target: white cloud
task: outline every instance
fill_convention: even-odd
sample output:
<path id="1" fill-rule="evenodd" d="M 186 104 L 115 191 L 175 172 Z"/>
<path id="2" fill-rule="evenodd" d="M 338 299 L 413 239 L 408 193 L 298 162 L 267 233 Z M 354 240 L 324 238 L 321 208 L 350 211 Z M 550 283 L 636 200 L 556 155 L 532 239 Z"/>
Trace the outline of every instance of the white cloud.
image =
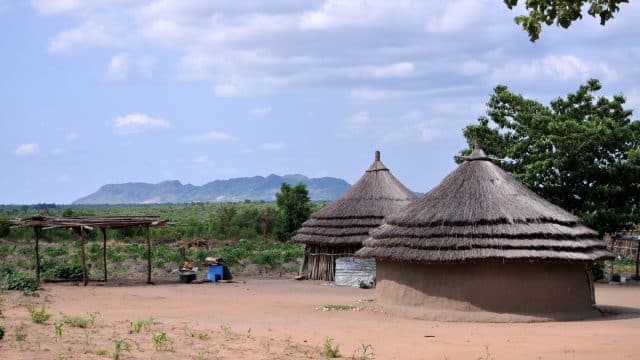
<path id="1" fill-rule="evenodd" d="M 108 65 L 107 74 L 107 79 L 114 81 L 121 81 L 127 79 L 132 74 L 136 74 L 146 78 L 151 77 L 155 68 L 155 58 L 148 56 L 144 56 L 138 59 L 133 59 L 126 53 L 121 53 L 112 57 Z"/>
<path id="2" fill-rule="evenodd" d="M 89 21 L 80 25 L 79 27 L 62 31 L 51 39 L 48 50 L 52 52 L 64 52 L 72 50 L 74 47 L 91 46 L 109 46 L 117 44 L 119 41 L 108 31 L 104 25 L 93 21 Z"/>
<path id="3" fill-rule="evenodd" d="M 489 6 L 491 5 L 483 4 L 477 0 L 460 0 L 456 1 L 448 1 L 441 14 L 434 18 L 428 20 L 426 28 L 429 32 L 440 33 L 453 32 L 468 28 L 468 27 L 473 21 L 478 19 L 482 6 Z"/>
<path id="4" fill-rule="evenodd" d="M 17 156 L 28 156 L 37 153 L 39 147 L 38 144 L 33 143 L 30 143 L 26 144 L 22 144 L 17 147 L 13 153 Z"/>
<path id="5" fill-rule="evenodd" d="M 62 149 L 58 147 L 55 147 L 51 149 L 51 154 L 54 156 L 58 156 L 63 154 L 64 153 L 63 149 Z"/>
<path id="6" fill-rule="evenodd" d="M 270 114 L 272 110 L 271 107 L 256 107 L 258 108 L 254 108 L 250 109 L 249 114 L 252 116 L 264 116 Z"/>
<path id="7" fill-rule="evenodd" d="M 72 180 L 71 176 L 65 174 L 58 177 L 58 182 L 63 183 L 68 183 Z"/>
<path id="8" fill-rule="evenodd" d="M 131 134 L 164 129 L 170 126 L 168 121 L 160 118 L 154 118 L 146 114 L 140 113 L 133 113 L 115 118 L 112 125 L 115 132 L 122 134 Z"/>
<path id="9" fill-rule="evenodd" d="M 194 159 L 194 163 L 202 165 L 210 163 L 209 162 L 209 157 L 205 155 L 200 155 L 202 156 L 199 156 Z"/>
<path id="10" fill-rule="evenodd" d="M 223 132 L 215 131 L 211 131 L 202 134 L 194 135 L 186 137 L 185 140 L 189 142 L 197 142 L 218 141 L 224 141 L 234 139 L 230 134 Z"/>
<path id="11" fill-rule="evenodd" d="M 219 84 L 214 87 L 214 94 L 219 97 L 232 97 L 238 95 L 238 90 L 236 86 L 229 84 Z"/>
<path id="12" fill-rule="evenodd" d="M 69 132 L 65 137 L 66 140 L 69 141 L 74 141 L 78 139 L 79 137 L 78 133 L 77 133 L 73 131 L 71 132 Z"/>
<path id="13" fill-rule="evenodd" d="M 261 144 L 261 148 L 264 150 L 277 150 L 282 149 L 285 147 L 285 143 L 283 142 L 275 142 L 277 143 L 272 142 L 269 142 Z"/>
<path id="14" fill-rule="evenodd" d="M 576 78 L 582 80 L 586 80 L 589 76 L 593 76 L 593 67 L 586 61 L 574 55 L 550 55 L 543 58 L 531 60 L 527 62 L 513 61 L 501 68 L 497 68 L 491 75 L 492 81 L 497 82 L 513 81 L 515 79 L 522 81 L 534 81 L 539 79 L 556 80 L 567 80 Z"/>

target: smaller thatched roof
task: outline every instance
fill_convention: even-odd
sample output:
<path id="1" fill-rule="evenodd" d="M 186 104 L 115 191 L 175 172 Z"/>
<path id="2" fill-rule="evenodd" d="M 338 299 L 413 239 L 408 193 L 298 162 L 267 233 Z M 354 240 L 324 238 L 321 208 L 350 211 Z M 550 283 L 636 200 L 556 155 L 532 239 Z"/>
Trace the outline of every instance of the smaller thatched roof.
<path id="1" fill-rule="evenodd" d="M 364 243 L 364 247 L 357 252 L 357 256 L 393 261 L 421 263 L 456 262 L 493 259 L 508 260 L 516 259 L 590 261 L 612 257 L 595 231 L 583 225 L 580 219 L 545 200 L 520 183 L 492 162 L 479 145 L 465 161 L 436 187 L 387 219 Z"/>
<path id="2" fill-rule="evenodd" d="M 413 193 L 398 180 L 380 160 L 380 152 L 376 151 L 374 161 L 362 177 L 347 191 L 337 200 L 314 214 L 302 226 L 293 238 L 296 242 L 319 245 L 361 245 L 363 240 L 367 238 L 370 230 L 377 227 L 381 224 L 384 217 L 398 210 L 409 203 L 414 197 Z"/>

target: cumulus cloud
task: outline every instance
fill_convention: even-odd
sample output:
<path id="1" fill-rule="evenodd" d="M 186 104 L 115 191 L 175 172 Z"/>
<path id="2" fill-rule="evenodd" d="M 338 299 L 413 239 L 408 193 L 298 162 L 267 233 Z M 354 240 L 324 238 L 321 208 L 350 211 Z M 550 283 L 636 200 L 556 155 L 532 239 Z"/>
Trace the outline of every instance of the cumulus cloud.
<path id="1" fill-rule="evenodd" d="M 202 134 L 193 135 L 186 137 L 185 140 L 189 142 L 198 142 L 219 141 L 224 141 L 234 139 L 230 134 L 224 132 L 214 131 L 210 131 Z"/>
<path id="2" fill-rule="evenodd" d="M 112 57 L 108 65 L 107 74 L 107 79 L 114 81 L 119 81 L 126 80 L 130 75 L 135 74 L 146 78 L 151 77 L 155 68 L 155 59 L 149 56 L 145 56 L 138 58 L 133 58 L 126 53 L 121 53 Z"/>
<path id="3" fill-rule="evenodd" d="M 113 120 L 112 126 L 115 132 L 121 134 L 132 134 L 159 130 L 168 128 L 170 125 L 168 121 L 160 118 L 155 118 L 143 113 L 133 113 L 118 117 Z"/>
<path id="4" fill-rule="evenodd" d="M 285 143 L 283 142 L 269 142 L 261 144 L 261 149 L 266 150 L 277 150 L 282 149 L 285 147 Z"/>
<path id="5" fill-rule="evenodd" d="M 34 143 L 28 143 L 26 144 L 22 144 L 17 147 L 13 153 L 17 156 L 27 156 L 35 154 L 38 150 L 39 148 L 38 144 Z"/>

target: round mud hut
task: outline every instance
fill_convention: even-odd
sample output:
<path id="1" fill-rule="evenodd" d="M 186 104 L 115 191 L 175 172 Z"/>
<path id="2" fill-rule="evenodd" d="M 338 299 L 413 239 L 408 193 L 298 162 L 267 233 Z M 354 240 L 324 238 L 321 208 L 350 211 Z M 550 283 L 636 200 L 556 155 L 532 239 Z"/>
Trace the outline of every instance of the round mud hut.
<path id="1" fill-rule="evenodd" d="M 369 237 L 370 230 L 378 227 L 382 222 L 384 217 L 399 210 L 414 199 L 414 194 L 398 180 L 380 160 L 380 152 L 376 151 L 374 161 L 362 177 L 347 191 L 339 198 L 327 206 L 311 215 L 310 219 L 305 222 L 294 237 L 293 241 L 306 244 L 304 261 L 300 273 L 307 279 L 334 281 L 336 258 L 348 256 L 353 256 L 356 251 L 362 247 L 362 241 Z"/>
<path id="2" fill-rule="evenodd" d="M 583 318 L 596 313 L 591 265 L 595 261 L 612 257 L 597 232 L 583 225 L 580 219 L 543 199 L 493 163 L 480 147 L 476 147 L 460 166 L 446 177 L 439 185 L 398 212 L 386 218 L 383 224 L 372 232 L 356 255 L 376 259 L 377 276 L 376 297 L 380 306 L 416 317 L 447 320 L 503 321 L 523 321 L 551 319 L 564 320 Z"/>

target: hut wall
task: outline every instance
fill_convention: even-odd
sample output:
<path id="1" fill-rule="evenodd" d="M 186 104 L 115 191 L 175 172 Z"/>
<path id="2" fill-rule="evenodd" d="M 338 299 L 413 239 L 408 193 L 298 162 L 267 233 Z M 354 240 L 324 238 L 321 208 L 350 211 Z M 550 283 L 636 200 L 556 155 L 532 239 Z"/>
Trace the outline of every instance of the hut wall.
<path id="1" fill-rule="evenodd" d="M 593 283 L 590 274 L 590 267 L 585 263 L 502 263 L 495 262 L 450 264 L 407 264 L 377 261 L 377 277 L 376 296 L 381 305 L 396 305 L 418 309 L 412 316 L 423 317 L 431 311 L 452 311 L 458 314 L 463 313 L 484 312 L 528 315 L 554 319 L 576 319 L 594 315 Z M 455 320 L 473 320 L 463 315 Z"/>
<path id="2" fill-rule="evenodd" d="M 371 286 L 375 286 L 376 268 L 376 264 L 375 259 L 369 258 L 365 259 L 353 257 L 343 257 L 335 259 L 335 285 L 340 286 L 359 287 L 361 281 Z"/>
<path id="3" fill-rule="evenodd" d="M 340 257 L 351 256 L 362 246 L 326 246 L 312 245 L 308 244 L 305 248 L 305 263 L 306 268 L 302 268 L 302 272 L 307 279 L 315 280 L 334 281 L 335 275 L 335 260 Z"/>

